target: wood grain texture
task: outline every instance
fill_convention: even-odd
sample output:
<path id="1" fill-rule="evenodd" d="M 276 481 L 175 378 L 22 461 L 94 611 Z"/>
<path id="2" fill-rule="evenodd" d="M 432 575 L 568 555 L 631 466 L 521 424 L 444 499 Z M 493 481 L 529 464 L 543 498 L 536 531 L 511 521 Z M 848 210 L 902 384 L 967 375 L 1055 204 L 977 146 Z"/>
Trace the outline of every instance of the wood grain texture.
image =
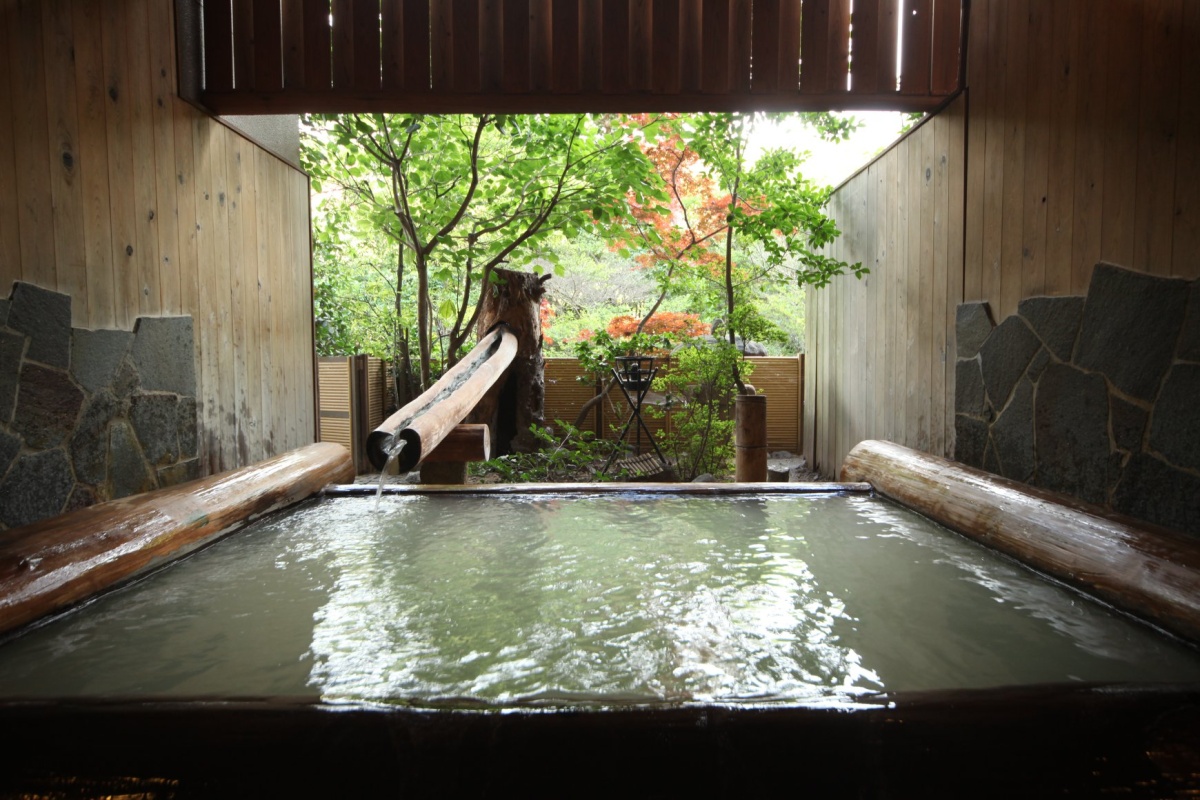
<path id="1" fill-rule="evenodd" d="M 8 532 L 0 545 L 0 632 L 8 632 L 151 571 L 237 529 L 256 518 L 306 498 L 329 483 L 352 481 L 354 474 L 347 451 L 336 444 L 313 444 L 253 466 L 165 489 L 105 503 Z"/>
<path id="2" fill-rule="evenodd" d="M 1113 515 L 1058 494 L 1042 490 L 888 442 L 867 441 L 848 454 L 841 471 L 841 481 L 868 481 L 877 491 L 970 538 L 975 539 L 1065 583 L 1193 641 L 1200 641 L 1200 544 L 1195 539 Z"/>
<path id="3" fill-rule="evenodd" d="M 396 459 L 399 470 L 404 473 L 417 465 L 426 453 L 432 452 L 454 427 L 464 420 L 488 390 L 502 377 L 517 354 L 518 338 L 504 327 L 499 327 L 478 342 L 470 354 L 449 370 L 433 386 L 385 420 L 368 438 L 368 455 L 376 468 L 383 469 L 394 442 L 403 441 L 405 446 Z"/>
<path id="4" fill-rule="evenodd" d="M 194 318 L 196 372 L 205 465 L 213 470 L 244 465 L 313 440 L 311 293 L 306 177 L 176 96 L 172 5 L 154 0 L 59 0 L 24 5 L 8 0 L 0 6 L 0 35 L 6 68 L 15 52 L 32 60 L 0 74 L 0 184 L 10 191 L 0 191 L 0 280 L 27 280 L 70 295 L 76 327 L 130 329 L 138 315 L 187 314 Z M 261 296 L 284 296 L 283 317 L 261 325 Z M 268 446 L 263 436 L 278 429 L 280 435 Z M 264 352 L 276 371 L 263 373 Z M 276 343 L 274 330 L 289 331 Z M 267 419 L 264 409 L 285 419 Z"/>

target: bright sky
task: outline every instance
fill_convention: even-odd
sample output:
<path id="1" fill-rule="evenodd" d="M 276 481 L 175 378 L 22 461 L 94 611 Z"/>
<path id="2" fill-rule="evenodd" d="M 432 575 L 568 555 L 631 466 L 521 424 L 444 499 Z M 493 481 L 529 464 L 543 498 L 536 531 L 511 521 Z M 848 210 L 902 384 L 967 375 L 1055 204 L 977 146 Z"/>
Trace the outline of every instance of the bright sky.
<path id="1" fill-rule="evenodd" d="M 818 184 L 837 186 L 899 137 L 904 120 L 900 112 L 860 111 L 852 114 L 864 124 L 848 141 L 836 144 L 821 140 L 814 131 L 801 125 L 798 120 L 765 123 L 755 130 L 748 155 L 753 161 L 761 150 L 774 147 L 783 147 L 812 153 L 803 166 L 804 175 Z"/>

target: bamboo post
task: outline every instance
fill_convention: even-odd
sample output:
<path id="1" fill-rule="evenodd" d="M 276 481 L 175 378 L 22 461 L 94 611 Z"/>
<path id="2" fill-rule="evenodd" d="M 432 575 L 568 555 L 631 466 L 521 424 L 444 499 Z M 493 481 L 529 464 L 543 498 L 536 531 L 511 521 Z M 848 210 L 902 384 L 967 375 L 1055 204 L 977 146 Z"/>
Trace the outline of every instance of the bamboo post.
<path id="1" fill-rule="evenodd" d="M 980 541 L 1068 584 L 1189 639 L 1200 642 L 1200 540 L 1113 514 L 1082 502 L 888 442 L 864 440 L 848 454 L 842 468 L 842 481 L 869 481 L 875 490 L 970 538 Z"/>
<path id="2" fill-rule="evenodd" d="M 739 394 L 735 402 L 735 480 L 739 482 L 767 482 L 767 455 L 766 396 Z"/>

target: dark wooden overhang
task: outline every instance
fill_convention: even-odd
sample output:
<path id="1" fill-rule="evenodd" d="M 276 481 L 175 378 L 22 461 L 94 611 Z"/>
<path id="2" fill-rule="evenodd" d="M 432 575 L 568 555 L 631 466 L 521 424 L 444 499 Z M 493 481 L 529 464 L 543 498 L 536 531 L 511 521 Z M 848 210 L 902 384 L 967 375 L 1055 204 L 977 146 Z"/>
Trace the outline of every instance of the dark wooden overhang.
<path id="1" fill-rule="evenodd" d="M 521 112 L 889 109 L 928 112 L 959 90 L 963 74 L 962 52 L 968 0 L 207 0 L 203 6 L 203 83 L 199 102 L 217 114 L 396 111 L 434 113 L 476 111 Z"/>

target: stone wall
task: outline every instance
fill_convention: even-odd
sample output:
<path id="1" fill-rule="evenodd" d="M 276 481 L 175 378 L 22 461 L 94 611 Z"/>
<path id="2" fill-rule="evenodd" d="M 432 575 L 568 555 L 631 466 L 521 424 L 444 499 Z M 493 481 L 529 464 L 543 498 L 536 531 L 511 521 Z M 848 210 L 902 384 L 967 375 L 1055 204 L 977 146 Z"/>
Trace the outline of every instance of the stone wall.
<path id="1" fill-rule="evenodd" d="M 1071 495 L 1104 508 L 1200 536 L 1200 282 L 1156 277 L 1101 263 L 1095 268 L 1086 297 L 1034 297 L 1021 302 L 1016 313 L 994 328 L 986 303 L 962 304 L 957 309 L 956 422 L 956 459 L 999 475 Z"/>
<path id="2" fill-rule="evenodd" d="M 0 529 L 14 528 L 73 509 L 199 477 L 192 318 L 188 317 L 137 318 L 133 331 L 80 329 L 71 327 L 71 297 L 18 281 L 8 300 L 0 300 Z"/>

